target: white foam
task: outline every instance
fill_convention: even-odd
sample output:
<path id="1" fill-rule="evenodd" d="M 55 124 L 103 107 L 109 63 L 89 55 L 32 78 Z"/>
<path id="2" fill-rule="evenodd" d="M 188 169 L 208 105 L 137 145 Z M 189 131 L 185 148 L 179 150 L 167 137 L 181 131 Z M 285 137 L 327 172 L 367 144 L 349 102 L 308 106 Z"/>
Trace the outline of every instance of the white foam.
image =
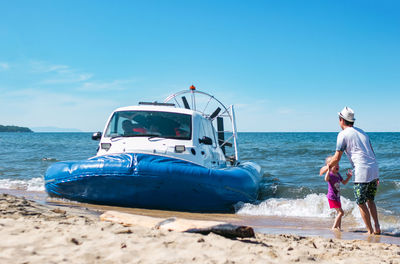
<path id="1" fill-rule="evenodd" d="M 236 208 L 237 214 L 246 215 L 269 216 L 292 217 L 303 217 L 324 218 L 333 217 L 336 215 L 336 211 L 330 208 L 325 194 L 308 194 L 305 198 L 301 199 L 273 198 L 264 201 L 258 204 L 251 204 L 247 203 L 237 204 Z M 400 234 L 400 217 L 392 214 L 392 212 L 383 210 L 378 208 L 379 218 L 381 227 L 386 233 L 390 233 L 395 235 Z M 342 207 L 346 215 L 351 215 L 354 219 L 359 227 L 365 228 L 364 222 L 361 217 L 359 209 L 355 201 L 352 201 L 342 196 L 341 199 Z"/>
<path id="2" fill-rule="evenodd" d="M 0 179 L 0 188 L 5 189 L 13 189 L 31 191 L 43 191 L 45 190 L 44 186 L 44 182 L 43 178 L 39 177 L 38 178 L 34 178 L 27 180 L 16 180 L 4 179 Z"/>
<path id="3" fill-rule="evenodd" d="M 335 216 L 335 210 L 330 209 L 327 199 L 325 194 L 310 194 L 305 197 L 306 198 L 300 199 L 272 198 L 264 201 L 257 205 L 248 203 L 240 205 L 237 211 L 237 214 L 249 215 L 253 215 L 298 217 L 321 217 L 323 218 Z M 346 214 L 347 213 L 355 214 L 359 211 L 354 209 L 356 208 L 356 204 L 345 197 L 341 197 L 342 207 Z"/>

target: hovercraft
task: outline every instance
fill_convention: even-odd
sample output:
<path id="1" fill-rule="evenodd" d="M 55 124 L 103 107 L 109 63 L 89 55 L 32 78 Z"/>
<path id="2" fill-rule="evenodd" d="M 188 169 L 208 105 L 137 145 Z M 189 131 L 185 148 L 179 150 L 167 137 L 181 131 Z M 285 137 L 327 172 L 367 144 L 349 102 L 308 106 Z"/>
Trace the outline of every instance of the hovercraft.
<path id="1" fill-rule="evenodd" d="M 94 132 L 92 139 L 100 141 L 97 156 L 84 160 L 53 163 L 47 170 L 45 176 L 45 189 L 50 197 L 58 197 L 80 202 L 119 206 L 169 210 L 201 212 L 230 212 L 238 202 L 252 203 L 257 200 L 261 175 L 261 167 L 253 162 L 240 162 L 239 158 L 235 117 L 233 105 L 226 107 L 212 95 L 196 90 L 193 85 L 189 90 L 182 91 L 166 98 L 163 103 L 153 102 L 141 102 L 136 106 L 118 108 L 110 116 L 103 132 Z M 215 109 L 210 114 L 208 109 Z M 190 103 L 186 99 L 190 96 Z M 230 126 L 230 130 L 223 129 Z"/>

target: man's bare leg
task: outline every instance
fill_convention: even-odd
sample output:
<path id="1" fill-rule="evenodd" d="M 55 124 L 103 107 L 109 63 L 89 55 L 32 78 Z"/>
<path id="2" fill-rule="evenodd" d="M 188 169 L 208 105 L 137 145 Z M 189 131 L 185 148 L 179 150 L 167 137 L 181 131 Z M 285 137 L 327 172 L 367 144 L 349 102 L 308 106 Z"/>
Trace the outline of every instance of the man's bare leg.
<path id="1" fill-rule="evenodd" d="M 359 204 L 359 209 L 363 220 L 365 224 L 369 234 L 373 234 L 374 231 L 373 230 L 371 223 L 370 215 L 369 210 L 366 204 L 365 203 L 363 204 Z"/>
<path id="2" fill-rule="evenodd" d="M 377 211 L 375 203 L 373 200 L 368 200 L 367 202 L 370 214 L 372 217 L 374 221 L 375 229 L 375 234 L 381 234 L 380 225 L 379 223 Z"/>

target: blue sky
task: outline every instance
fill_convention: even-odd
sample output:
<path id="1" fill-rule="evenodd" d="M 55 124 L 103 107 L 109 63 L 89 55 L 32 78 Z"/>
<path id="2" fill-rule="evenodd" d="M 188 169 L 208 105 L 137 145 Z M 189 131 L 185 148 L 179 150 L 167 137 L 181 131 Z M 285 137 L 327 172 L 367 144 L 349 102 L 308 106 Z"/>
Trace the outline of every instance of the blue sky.
<path id="1" fill-rule="evenodd" d="M 110 113 L 117 107 L 136 104 L 140 101 L 161 101 L 171 93 L 186 89 L 193 84 L 200 90 L 211 93 L 228 105 L 235 104 L 239 131 L 339 131 L 337 113 L 345 106 L 351 106 L 356 112 L 356 124 L 367 131 L 400 131 L 399 103 L 400 93 L 400 1 L 344 1 L 172 1 L 10 1 L 0 0 L 0 124 L 34 127 L 51 126 L 92 131 L 102 130 Z"/>

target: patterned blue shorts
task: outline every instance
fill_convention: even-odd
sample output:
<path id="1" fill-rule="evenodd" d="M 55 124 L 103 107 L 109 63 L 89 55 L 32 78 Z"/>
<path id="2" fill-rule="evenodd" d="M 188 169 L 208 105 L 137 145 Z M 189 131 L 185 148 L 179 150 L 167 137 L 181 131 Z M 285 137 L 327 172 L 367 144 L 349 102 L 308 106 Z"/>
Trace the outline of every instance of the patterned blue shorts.
<path id="1" fill-rule="evenodd" d="M 357 204 L 363 204 L 367 202 L 369 200 L 374 201 L 375 196 L 377 191 L 378 182 L 378 178 L 368 183 L 354 183 L 354 194 L 356 201 Z"/>

